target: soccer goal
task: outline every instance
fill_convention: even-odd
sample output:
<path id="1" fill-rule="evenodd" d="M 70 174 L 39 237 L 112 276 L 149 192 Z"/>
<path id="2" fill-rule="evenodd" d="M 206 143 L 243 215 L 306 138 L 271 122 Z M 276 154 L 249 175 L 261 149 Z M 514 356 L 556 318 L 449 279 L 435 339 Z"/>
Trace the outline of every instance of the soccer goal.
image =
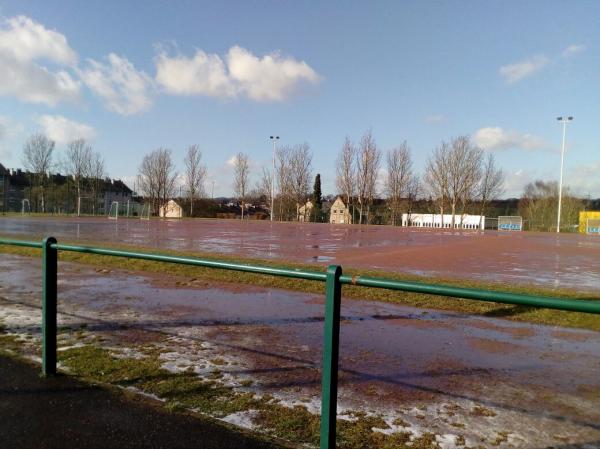
<path id="1" fill-rule="evenodd" d="M 22 203 L 21 213 L 22 215 L 29 214 L 31 213 L 31 209 L 29 200 L 28 199 L 24 199 L 20 202 Z"/>
<path id="2" fill-rule="evenodd" d="M 600 235 L 600 218 L 587 218 L 586 227 L 586 232 L 587 234 L 596 235 Z"/>
<path id="3" fill-rule="evenodd" d="M 521 216 L 498 216 L 498 230 L 507 231 L 523 231 L 523 221 Z"/>
<path id="4" fill-rule="evenodd" d="M 143 204 L 142 207 L 140 214 L 140 219 L 143 220 L 149 220 L 150 218 L 150 205 L 149 203 L 147 204 Z"/>
<path id="5" fill-rule="evenodd" d="M 109 211 L 108 218 L 111 219 L 117 220 L 119 215 L 119 202 L 114 201 L 113 203 L 112 201 Z"/>

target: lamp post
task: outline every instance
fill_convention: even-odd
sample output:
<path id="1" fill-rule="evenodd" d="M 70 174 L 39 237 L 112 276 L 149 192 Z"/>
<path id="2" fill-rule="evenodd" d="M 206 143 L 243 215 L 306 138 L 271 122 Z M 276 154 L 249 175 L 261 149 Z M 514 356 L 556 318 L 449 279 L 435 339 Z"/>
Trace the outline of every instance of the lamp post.
<path id="1" fill-rule="evenodd" d="M 279 136 L 270 136 L 270 140 L 272 141 L 272 165 L 271 188 L 271 207 L 270 220 L 273 221 L 274 219 L 274 205 L 275 183 L 275 155 L 276 141 L 279 140 Z"/>
<path id="2" fill-rule="evenodd" d="M 572 116 L 565 117 L 557 117 L 557 121 L 562 122 L 563 124 L 563 135 L 562 139 L 561 160 L 560 172 L 559 185 L 558 206 L 557 221 L 557 225 L 556 232 L 560 233 L 561 208 L 562 202 L 562 188 L 563 176 L 564 154 L 565 149 L 566 129 L 566 124 L 574 119 Z"/>

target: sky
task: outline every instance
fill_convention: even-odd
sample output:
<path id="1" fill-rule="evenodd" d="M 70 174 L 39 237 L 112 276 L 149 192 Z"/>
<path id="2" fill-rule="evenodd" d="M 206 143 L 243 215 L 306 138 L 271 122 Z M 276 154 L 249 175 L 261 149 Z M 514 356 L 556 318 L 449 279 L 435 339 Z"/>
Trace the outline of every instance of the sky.
<path id="1" fill-rule="evenodd" d="M 313 172 L 321 174 L 324 194 L 335 194 L 335 160 L 346 136 L 356 142 L 369 129 L 383 153 L 406 140 L 411 148 L 415 173 L 422 173 L 431 151 L 442 141 L 466 134 L 487 152 L 492 152 L 506 174 L 505 197 L 520 197 L 525 184 L 538 179 L 559 180 L 562 128 L 557 116 L 574 116 L 567 126 L 564 181 L 577 195 L 600 198 L 600 1 L 477 1 L 301 2 L 294 1 L 216 2 L 184 1 L 0 1 L 0 163 L 9 168 L 22 167 L 22 146 L 29 136 L 40 131 L 55 141 L 59 160 L 70 140 L 83 137 L 104 157 L 108 174 L 132 184 L 144 155 L 160 147 L 169 148 L 180 173 L 188 145 L 199 144 L 208 172 L 206 192 L 217 196 L 233 194 L 231 158 L 240 151 L 249 154 L 254 185 L 263 166 L 271 166 L 271 134 L 280 136 L 279 145 L 309 144 L 313 153 Z"/>

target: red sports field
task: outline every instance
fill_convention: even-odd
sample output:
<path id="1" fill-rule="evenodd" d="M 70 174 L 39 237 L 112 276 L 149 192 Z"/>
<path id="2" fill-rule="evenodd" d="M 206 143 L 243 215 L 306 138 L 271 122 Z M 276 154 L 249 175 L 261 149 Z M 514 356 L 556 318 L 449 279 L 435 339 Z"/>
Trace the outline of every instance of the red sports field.
<path id="1" fill-rule="evenodd" d="M 584 235 L 524 232 L 472 231 L 459 231 L 373 226 L 256 222 L 244 222 L 233 220 L 154 220 L 90 218 L 0 218 L 0 235 L 30 238 L 51 235 L 63 240 L 101 243 L 107 246 L 114 244 L 126 244 L 153 249 L 166 249 L 218 253 L 268 259 L 276 259 L 325 264 L 337 263 L 343 266 L 448 278 L 459 278 L 481 280 L 510 284 L 537 285 L 552 288 L 565 288 L 583 291 L 597 291 L 600 287 L 600 237 Z"/>

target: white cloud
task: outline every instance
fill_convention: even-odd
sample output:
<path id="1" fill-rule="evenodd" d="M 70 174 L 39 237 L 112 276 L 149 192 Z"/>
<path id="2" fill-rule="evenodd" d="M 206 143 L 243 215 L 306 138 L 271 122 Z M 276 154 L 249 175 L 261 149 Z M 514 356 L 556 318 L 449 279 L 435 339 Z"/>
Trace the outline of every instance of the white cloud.
<path id="1" fill-rule="evenodd" d="M 15 140 L 24 130 L 23 125 L 6 116 L 0 116 L 0 162 L 4 162 L 6 166 L 6 159 L 10 160 L 13 154 L 13 150 L 15 147 Z"/>
<path id="2" fill-rule="evenodd" d="M 566 57 L 570 57 L 584 51 L 586 47 L 584 45 L 576 44 L 572 44 L 567 47 L 561 52 L 561 56 Z"/>
<path id="3" fill-rule="evenodd" d="M 226 166 L 234 168 L 237 160 L 237 155 L 232 155 L 226 162 Z"/>
<path id="4" fill-rule="evenodd" d="M 565 184 L 570 188 L 572 193 L 583 197 L 600 198 L 600 176 L 597 175 L 600 173 L 600 162 L 596 161 L 597 162 L 592 162 L 570 168 L 565 174 Z"/>
<path id="5" fill-rule="evenodd" d="M 0 157 L 4 159 L 5 158 L 10 158 L 11 154 L 8 148 L 5 144 L 8 134 L 9 130 L 8 129 L 8 120 L 4 117 L 0 116 Z"/>
<path id="6" fill-rule="evenodd" d="M 549 148 L 542 138 L 526 133 L 520 133 L 516 131 L 508 131 L 498 127 L 487 127 L 477 130 L 473 135 L 473 140 L 476 145 L 487 150 L 504 150 L 509 149 L 540 150 Z"/>
<path id="7" fill-rule="evenodd" d="M 543 55 L 538 55 L 526 60 L 503 66 L 499 70 L 500 75 L 509 83 L 514 83 L 539 71 L 549 64 L 550 59 Z"/>
<path id="8" fill-rule="evenodd" d="M 88 140 L 93 139 L 96 134 L 94 128 L 86 124 L 70 120 L 60 115 L 42 115 L 38 121 L 44 134 L 50 139 L 54 141 L 59 145 L 68 143 L 76 139 L 81 138 Z"/>
<path id="9" fill-rule="evenodd" d="M 17 97 L 19 100 L 30 103 L 45 104 L 49 106 L 54 106 L 63 101 L 76 102 L 80 95 L 80 83 L 76 80 L 66 71 L 53 72 L 34 63 L 20 61 L 0 53 L 0 95 L 9 95 Z"/>
<path id="10" fill-rule="evenodd" d="M 3 29 L 0 29 L 0 53 L 6 55 L 10 55 L 15 59 L 22 62 L 42 59 L 46 59 L 58 63 L 73 65 L 77 62 L 77 55 L 75 51 L 71 49 L 64 35 L 56 31 L 47 29 L 42 25 L 25 16 L 19 16 L 8 19 L 4 23 Z"/>
<path id="11" fill-rule="evenodd" d="M 166 53 L 160 53 L 156 58 L 157 73 L 156 80 L 168 93 L 180 95 L 202 95 L 218 97 L 235 97 L 235 90 L 227 75 L 224 61 L 217 55 L 210 55 L 198 49 L 193 59 L 182 56 L 169 57 Z"/>
<path id="12" fill-rule="evenodd" d="M 517 198 L 522 196 L 525 186 L 529 183 L 539 178 L 534 171 L 520 169 L 515 171 L 507 172 L 505 177 L 504 186 L 504 197 L 509 198 Z"/>
<path id="13" fill-rule="evenodd" d="M 145 72 L 137 70 L 131 62 L 124 57 L 110 53 L 105 64 L 89 58 L 87 68 L 80 71 L 80 75 L 86 86 L 102 99 L 107 108 L 122 115 L 132 115 L 149 109 L 152 103 L 151 95 L 152 91 L 152 80 Z"/>
<path id="14" fill-rule="evenodd" d="M 425 122 L 431 124 L 436 124 L 445 121 L 445 116 L 441 115 L 429 115 L 425 117 Z"/>
<path id="15" fill-rule="evenodd" d="M 220 98 L 231 98 L 244 96 L 257 101 L 282 101 L 290 96 L 299 83 L 304 82 L 316 84 L 320 79 L 316 72 L 304 61 L 299 61 L 291 57 L 285 57 L 278 53 L 272 53 L 259 58 L 240 46 L 232 46 L 224 58 L 214 54 L 208 54 L 198 49 L 192 59 L 180 54 L 173 57 L 162 51 L 156 56 L 156 80 L 168 93 L 180 95 L 202 95 Z"/>
<path id="16" fill-rule="evenodd" d="M 7 20 L 0 25 L 0 95 L 7 95 L 14 96 L 22 101 L 53 106 L 64 101 L 74 102 L 78 100 L 80 93 L 80 83 L 65 70 L 54 71 L 37 63 L 38 59 L 44 59 L 57 64 L 75 64 L 77 60 L 77 55 L 69 46 L 64 36 L 56 31 L 46 29 L 44 26 L 24 16 L 19 16 Z"/>

